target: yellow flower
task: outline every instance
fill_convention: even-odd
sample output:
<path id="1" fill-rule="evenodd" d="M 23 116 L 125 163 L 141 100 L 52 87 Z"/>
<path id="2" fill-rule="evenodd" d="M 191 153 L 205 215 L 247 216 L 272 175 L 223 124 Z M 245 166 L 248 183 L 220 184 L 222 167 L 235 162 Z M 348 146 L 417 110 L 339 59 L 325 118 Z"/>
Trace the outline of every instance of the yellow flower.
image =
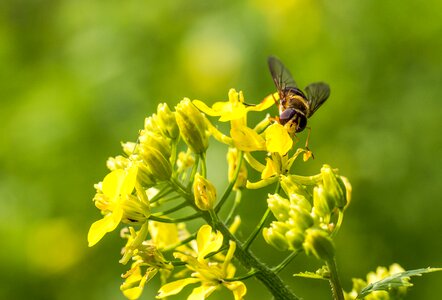
<path id="1" fill-rule="evenodd" d="M 286 129 L 282 125 L 278 123 L 274 123 L 268 127 L 265 131 L 266 148 L 268 152 L 272 153 L 276 152 L 283 156 L 291 149 L 293 145 L 293 141 Z"/>
<path id="2" fill-rule="evenodd" d="M 246 105 L 244 102 L 244 97 L 242 92 L 238 92 L 231 88 L 228 94 L 229 101 L 225 102 L 216 102 L 212 107 L 208 107 L 204 102 L 198 100 L 194 100 L 193 103 L 199 110 L 210 116 L 220 116 L 219 121 L 225 122 L 230 120 L 231 124 L 230 134 L 234 146 L 240 150 L 245 151 L 266 151 L 265 139 L 254 130 L 248 127 L 247 126 L 247 113 L 250 111 L 262 111 L 270 107 L 275 103 L 272 95 L 265 98 L 262 102 L 257 105 Z M 218 132 L 213 134 L 215 138 L 220 137 L 219 139 L 222 143 L 230 140 Z M 212 132 L 217 128 L 211 127 Z"/>
<path id="3" fill-rule="evenodd" d="M 194 100 L 193 103 L 200 110 L 210 116 L 220 116 L 219 121 L 223 122 L 236 120 L 246 118 L 246 114 L 250 111 L 262 111 L 270 107 L 275 103 L 273 99 L 272 95 L 265 98 L 262 102 L 257 105 L 248 105 L 244 104 L 244 97 L 241 91 L 239 93 L 234 89 L 230 89 L 228 95 L 230 100 L 226 102 L 217 102 L 213 104 L 211 108 L 207 106 L 204 102 L 198 100 Z"/>
<path id="4" fill-rule="evenodd" d="M 101 186 L 102 192 L 98 198 L 99 202 L 96 201 L 96 206 L 100 208 L 105 217 L 93 223 L 89 229 L 88 238 L 88 243 L 89 247 L 95 245 L 105 234 L 114 230 L 120 222 L 123 216 L 123 204 L 126 199 L 132 192 L 134 188 L 137 174 L 137 167 L 131 167 L 127 170 L 117 169 L 108 174 L 104 179 Z"/>
<path id="5" fill-rule="evenodd" d="M 222 285 L 231 290 L 234 296 L 235 300 L 242 300 L 247 290 L 245 284 L 240 281 L 234 281 L 232 282 L 224 280 L 234 276 L 236 270 L 231 262 L 237 245 L 232 241 L 229 242 L 230 247 L 223 261 L 216 261 L 205 257 L 210 253 L 218 251 L 221 247 L 223 243 L 223 235 L 219 232 L 213 232 L 209 225 L 203 225 L 198 232 L 197 237 L 197 252 L 194 256 L 176 252 L 174 256 L 182 261 L 186 263 L 186 267 L 192 271 L 192 277 L 179 280 L 165 284 L 160 289 L 157 295 L 157 299 L 161 299 L 179 293 L 185 286 L 195 283 L 200 283 L 201 285 L 193 289 L 192 293 L 188 296 L 188 300 L 206 299 L 208 296 Z"/>

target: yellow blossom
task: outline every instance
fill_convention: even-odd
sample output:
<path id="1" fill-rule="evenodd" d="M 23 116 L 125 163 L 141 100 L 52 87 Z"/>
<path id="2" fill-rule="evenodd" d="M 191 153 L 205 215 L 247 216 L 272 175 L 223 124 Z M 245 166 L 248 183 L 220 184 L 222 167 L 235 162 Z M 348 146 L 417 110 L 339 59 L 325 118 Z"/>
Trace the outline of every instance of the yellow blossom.
<path id="1" fill-rule="evenodd" d="M 105 217 L 93 223 L 89 229 L 88 240 L 89 247 L 95 245 L 105 234 L 114 230 L 120 222 L 123 216 L 123 203 L 132 192 L 134 188 L 137 174 L 137 167 L 131 167 L 127 170 L 117 169 L 108 174 L 104 179 L 102 183 L 102 194 L 100 198 L 100 208 Z"/>
<path id="2" fill-rule="evenodd" d="M 173 254 L 177 258 L 186 263 L 186 267 L 192 271 L 192 277 L 179 280 L 165 284 L 160 289 L 157 295 L 157 299 L 161 299 L 179 293 L 186 285 L 197 283 L 202 284 L 198 287 L 194 288 L 192 292 L 187 299 L 193 300 L 200 299 L 206 299 L 208 296 L 222 285 L 231 290 L 234 296 L 235 300 L 242 300 L 247 290 L 245 284 L 240 281 L 234 281 L 232 282 L 224 280 L 234 276 L 236 270 L 231 262 L 237 245 L 232 241 L 229 242 L 229 249 L 223 262 L 214 261 L 210 258 L 206 258 L 207 255 L 220 249 L 223 243 L 223 235 L 219 232 L 213 232 L 209 225 L 203 225 L 198 232 L 197 237 L 197 251 L 196 255 L 190 255 L 177 252 Z"/>
<path id="3" fill-rule="evenodd" d="M 246 105 L 244 102 L 244 97 L 241 91 L 239 93 L 234 89 L 230 89 L 228 95 L 230 100 L 226 102 L 217 102 L 212 105 L 212 107 L 208 107 L 204 102 L 198 100 L 194 100 L 193 103 L 200 110 L 210 116 L 220 116 L 219 121 L 223 122 L 241 119 L 246 117 L 246 114 L 250 111 L 262 111 L 268 108 L 274 104 L 273 96 L 266 97 L 262 102 L 257 105 Z"/>
<path id="4" fill-rule="evenodd" d="M 282 125 L 278 123 L 274 123 L 265 129 L 266 148 L 268 152 L 276 152 L 280 154 L 280 155 L 284 155 L 291 149 L 293 145 L 293 141 L 286 129 Z"/>

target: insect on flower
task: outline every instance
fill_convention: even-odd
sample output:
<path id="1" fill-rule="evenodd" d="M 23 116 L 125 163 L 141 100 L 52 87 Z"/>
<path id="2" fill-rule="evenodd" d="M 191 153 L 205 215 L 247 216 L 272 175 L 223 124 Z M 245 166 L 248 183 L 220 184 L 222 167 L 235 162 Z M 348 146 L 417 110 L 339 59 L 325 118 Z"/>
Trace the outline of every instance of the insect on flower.
<path id="1" fill-rule="evenodd" d="M 330 89 L 328 84 L 322 82 L 310 83 L 305 89 L 305 93 L 300 89 L 298 87 L 289 71 L 278 58 L 271 56 L 268 59 L 268 64 L 271 75 L 277 89 L 280 99 L 278 104 L 279 110 L 279 118 L 277 118 L 278 122 L 286 128 L 292 138 L 297 133 L 303 131 L 306 127 L 307 123 L 307 119 L 311 117 L 314 113 L 328 98 L 330 94 Z M 306 147 L 308 150 L 308 139 L 307 137 Z"/>

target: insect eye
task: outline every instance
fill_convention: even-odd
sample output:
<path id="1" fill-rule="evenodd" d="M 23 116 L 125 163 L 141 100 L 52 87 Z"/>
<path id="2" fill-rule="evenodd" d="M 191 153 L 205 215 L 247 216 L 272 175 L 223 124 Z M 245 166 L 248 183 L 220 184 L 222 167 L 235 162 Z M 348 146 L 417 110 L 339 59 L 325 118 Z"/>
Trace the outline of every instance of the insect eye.
<path id="1" fill-rule="evenodd" d="M 281 125 L 283 125 L 293 118 L 293 117 L 296 113 L 297 112 L 293 109 L 289 108 L 285 110 L 280 114 L 280 121 Z"/>
<path id="2" fill-rule="evenodd" d="M 304 130 L 307 124 L 307 118 L 303 116 L 299 118 L 299 121 L 298 126 L 296 132 L 300 132 Z"/>

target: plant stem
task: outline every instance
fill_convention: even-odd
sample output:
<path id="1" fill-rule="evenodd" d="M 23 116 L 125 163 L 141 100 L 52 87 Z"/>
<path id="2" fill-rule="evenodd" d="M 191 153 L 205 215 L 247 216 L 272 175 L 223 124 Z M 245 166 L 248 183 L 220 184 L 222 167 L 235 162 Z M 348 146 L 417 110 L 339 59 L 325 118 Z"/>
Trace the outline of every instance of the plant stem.
<path id="1" fill-rule="evenodd" d="M 332 258 L 326 261 L 326 263 L 328 268 L 330 272 L 330 277 L 329 281 L 332 289 L 333 295 L 334 300 L 344 300 L 344 297 L 338 274 L 337 269 L 336 263 L 334 258 Z"/>
<path id="2" fill-rule="evenodd" d="M 226 240 L 233 240 L 237 245 L 235 253 L 235 257 L 241 262 L 244 267 L 256 270 L 255 277 L 262 282 L 271 293 L 276 300 L 300 300 L 300 298 L 295 295 L 283 282 L 279 276 L 263 263 L 249 251 L 245 250 L 241 242 L 232 235 L 224 223 L 218 220 L 214 225 L 215 229 L 218 230 L 222 233 Z M 211 220 L 209 215 L 207 214 L 204 216 L 207 221 Z"/>

